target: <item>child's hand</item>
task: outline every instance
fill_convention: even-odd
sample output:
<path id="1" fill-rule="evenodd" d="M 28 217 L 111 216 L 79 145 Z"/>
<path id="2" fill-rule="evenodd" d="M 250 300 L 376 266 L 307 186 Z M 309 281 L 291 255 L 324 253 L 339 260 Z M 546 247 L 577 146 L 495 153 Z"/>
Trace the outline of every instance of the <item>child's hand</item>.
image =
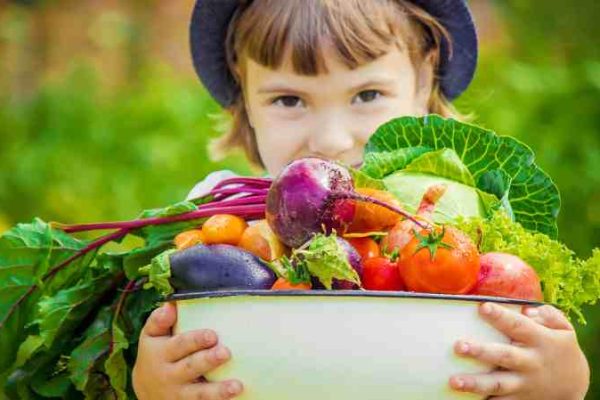
<path id="1" fill-rule="evenodd" d="M 150 315 L 140 335 L 137 358 L 132 374 L 133 386 L 136 394 L 140 400 L 155 399 L 195 399 L 218 400 L 233 398 L 243 390 L 242 385 L 239 381 L 233 380 L 222 382 L 206 382 L 201 376 L 230 359 L 230 353 L 227 348 L 219 344 L 215 332 L 208 330 L 199 330 L 171 336 L 171 329 L 177 319 L 175 306 L 171 304 L 165 304 Z"/>
<path id="2" fill-rule="evenodd" d="M 488 343 L 481 343 L 458 341 L 454 347 L 457 354 L 478 360 L 498 368 L 489 374 L 457 375 L 450 378 L 450 386 L 455 390 L 493 396 L 498 400 L 582 400 L 588 388 L 590 371 L 587 361 L 577 342 L 576 334 L 571 324 L 559 310 L 550 306 L 526 308 L 524 312 L 527 316 L 494 303 L 484 303 L 480 308 L 480 313 L 484 319 L 511 339 L 512 344 Z"/>

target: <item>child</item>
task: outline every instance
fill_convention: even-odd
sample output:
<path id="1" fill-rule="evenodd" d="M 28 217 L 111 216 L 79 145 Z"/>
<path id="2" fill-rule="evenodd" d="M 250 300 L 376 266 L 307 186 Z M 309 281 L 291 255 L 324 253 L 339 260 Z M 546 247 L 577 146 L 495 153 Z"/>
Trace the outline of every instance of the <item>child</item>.
<path id="1" fill-rule="evenodd" d="M 353 164 L 360 163 L 363 145 L 379 125 L 395 117 L 433 113 L 457 117 L 448 100 L 456 97 L 468 86 L 475 69 L 477 49 L 476 35 L 469 12 L 463 0 L 261 0 L 247 1 L 225 0 L 198 0 L 191 28 L 195 66 L 207 89 L 233 116 L 233 130 L 220 142 L 221 148 L 242 147 L 251 161 L 265 168 L 273 176 L 292 159 L 312 155 Z M 559 310 L 548 306 L 524 309 L 522 314 L 492 303 L 480 306 L 480 315 L 494 327 L 512 339 L 512 344 L 457 342 L 455 348 L 457 354 L 484 362 L 496 368 L 492 373 L 448 377 L 452 389 L 502 399 L 582 399 L 587 391 L 589 376 L 587 361 L 579 348 L 574 330 Z M 171 329 L 177 319 L 174 305 L 165 305 L 151 314 L 140 336 L 138 358 L 133 373 L 134 388 L 140 399 L 182 398 L 223 399 L 233 398 L 243 391 L 242 383 L 236 380 L 225 382 L 207 382 L 202 376 L 231 358 L 231 353 L 209 329 L 171 336 Z"/>

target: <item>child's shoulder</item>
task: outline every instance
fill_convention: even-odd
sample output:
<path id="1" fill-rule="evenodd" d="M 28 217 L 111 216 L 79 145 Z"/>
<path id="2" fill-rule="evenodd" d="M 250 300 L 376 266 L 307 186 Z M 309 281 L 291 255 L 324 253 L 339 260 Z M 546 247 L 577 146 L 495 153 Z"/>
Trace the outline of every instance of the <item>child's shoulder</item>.
<path id="1" fill-rule="evenodd" d="M 219 170 L 209 174 L 202 180 L 195 185 L 189 193 L 185 199 L 188 200 L 206 195 L 213 189 L 216 184 L 223 180 L 238 176 L 239 175 L 229 170 Z"/>

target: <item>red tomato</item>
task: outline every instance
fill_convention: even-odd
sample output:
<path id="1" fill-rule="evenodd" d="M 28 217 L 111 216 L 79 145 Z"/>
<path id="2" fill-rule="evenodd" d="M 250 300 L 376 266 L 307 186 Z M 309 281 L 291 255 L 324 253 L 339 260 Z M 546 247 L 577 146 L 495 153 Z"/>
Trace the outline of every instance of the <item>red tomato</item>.
<path id="1" fill-rule="evenodd" d="M 345 238 L 356 250 L 359 254 L 362 260 L 381 256 L 380 255 L 380 250 L 378 244 L 372 238 L 366 237 L 360 237 L 358 238 Z"/>
<path id="2" fill-rule="evenodd" d="M 433 231 L 429 230 L 423 230 L 415 235 L 407 245 L 401 250 L 399 264 L 401 274 L 408 290 L 418 292 L 456 294 L 464 294 L 469 292 L 477 282 L 480 266 L 480 258 L 476 246 L 463 232 L 451 227 L 437 228 Z"/>
<path id="3" fill-rule="evenodd" d="M 393 291 L 404 290 L 404 285 L 398 268 L 398 264 L 385 257 L 377 257 L 366 259 L 363 263 L 363 272 L 361 280 L 364 288 L 370 290 Z"/>

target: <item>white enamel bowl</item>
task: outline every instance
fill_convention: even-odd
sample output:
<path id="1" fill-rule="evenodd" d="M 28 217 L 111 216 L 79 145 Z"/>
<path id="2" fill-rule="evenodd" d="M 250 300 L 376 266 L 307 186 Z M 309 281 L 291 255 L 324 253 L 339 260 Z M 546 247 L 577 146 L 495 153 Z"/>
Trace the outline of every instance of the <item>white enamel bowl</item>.
<path id="1" fill-rule="evenodd" d="M 244 382 L 245 390 L 240 400 L 395 400 L 480 399 L 481 396 L 455 393 L 448 389 L 448 378 L 455 373 L 474 373 L 488 371 L 487 366 L 454 356 L 453 343 L 462 338 L 480 341 L 507 342 L 507 338 L 492 328 L 478 316 L 478 304 L 483 301 L 494 301 L 508 304 L 516 309 L 531 302 L 476 296 L 433 295 L 401 292 L 339 291 L 237 291 L 173 295 L 179 309 L 176 333 L 205 328 L 214 329 L 224 345 L 231 349 L 233 359 L 206 377 L 209 381 L 236 378 Z"/>

